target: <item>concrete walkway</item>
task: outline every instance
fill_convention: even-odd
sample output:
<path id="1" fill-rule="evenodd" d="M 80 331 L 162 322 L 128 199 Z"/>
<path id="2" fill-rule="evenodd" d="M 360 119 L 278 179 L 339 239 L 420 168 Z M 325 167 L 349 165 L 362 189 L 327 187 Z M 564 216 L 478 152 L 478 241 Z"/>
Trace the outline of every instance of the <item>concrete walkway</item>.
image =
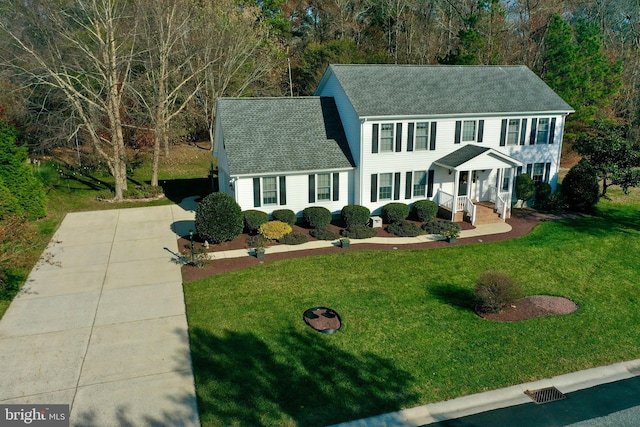
<path id="1" fill-rule="evenodd" d="M 405 244 L 425 243 L 443 240 L 446 239 L 439 235 L 421 235 L 416 237 L 376 237 L 365 239 L 350 239 L 350 243 L 354 245 L 366 243 L 369 244 L 381 244 L 399 246 Z M 459 239 L 470 238 L 476 238 L 487 235 L 506 233 L 512 230 L 511 226 L 504 222 L 476 226 L 476 229 L 466 230 L 462 230 Z M 305 243 L 298 245 L 280 245 L 268 247 L 265 253 L 277 253 L 297 251 L 330 247 L 338 245 L 338 241 L 328 241 L 320 240 Z M 243 257 L 249 255 L 252 251 L 245 249 L 213 252 L 208 255 L 210 259 L 223 259 Z"/>
<path id="2" fill-rule="evenodd" d="M 0 322 L 0 403 L 71 404 L 71 425 L 93 426 L 148 425 L 198 426 L 199 422 L 190 354 L 180 266 L 176 256 L 178 251 L 176 233 L 183 234 L 193 227 L 194 212 L 175 205 L 76 213 L 67 215 L 19 294 L 14 300 Z"/>
<path id="3" fill-rule="evenodd" d="M 524 410 L 532 411 L 528 407 L 519 405 L 536 405 L 524 392 L 528 390 L 536 390 L 553 386 L 563 393 L 567 394 L 593 387 L 634 378 L 640 375 L 640 359 L 576 372 L 496 390 L 462 397 L 443 402 L 435 403 L 364 419 L 339 424 L 332 427 L 413 427 L 430 425 L 443 426 L 455 425 L 468 426 L 525 425 Z M 464 422 L 445 422 L 449 420 L 457 420 L 471 415 L 510 407 L 515 407 L 506 417 L 498 421 L 498 415 L 489 415 L 483 420 Z M 528 419 L 526 425 L 545 426 L 571 424 L 560 421 L 567 418 L 568 408 L 561 408 L 562 416 L 558 415 L 556 424 L 553 414 L 541 409 L 547 416 L 539 423 Z M 634 406 L 640 405 L 640 399 L 634 390 L 629 398 L 634 401 Z M 640 423 L 639 419 L 634 419 L 632 424 L 623 424 L 636 426 Z M 589 396 L 591 405 L 595 404 L 594 396 Z M 601 422 L 592 425 L 615 425 Z M 589 401 L 580 403 L 589 407 Z M 571 406 L 569 398 L 565 404 Z M 631 405 L 627 403 L 624 409 Z M 538 407 L 545 408 L 547 404 Z M 615 411 L 610 406 L 611 412 Z"/>

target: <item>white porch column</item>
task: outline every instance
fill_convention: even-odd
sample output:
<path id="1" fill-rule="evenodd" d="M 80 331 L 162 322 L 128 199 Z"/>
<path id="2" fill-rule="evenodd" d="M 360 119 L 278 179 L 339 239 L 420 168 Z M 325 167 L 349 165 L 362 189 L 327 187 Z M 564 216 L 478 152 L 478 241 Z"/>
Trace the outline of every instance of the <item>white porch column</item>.
<path id="1" fill-rule="evenodd" d="M 455 172 L 454 183 L 453 198 L 452 208 L 451 221 L 453 221 L 454 220 L 457 207 L 457 202 L 459 183 L 459 176 L 460 172 L 456 168 Z"/>
<path id="2" fill-rule="evenodd" d="M 512 192 L 513 190 L 513 184 L 516 177 L 515 176 L 517 169 L 516 167 L 512 167 L 511 169 L 510 167 L 510 177 L 508 186 L 509 198 L 508 203 L 509 201 L 510 205 L 513 198 Z"/>

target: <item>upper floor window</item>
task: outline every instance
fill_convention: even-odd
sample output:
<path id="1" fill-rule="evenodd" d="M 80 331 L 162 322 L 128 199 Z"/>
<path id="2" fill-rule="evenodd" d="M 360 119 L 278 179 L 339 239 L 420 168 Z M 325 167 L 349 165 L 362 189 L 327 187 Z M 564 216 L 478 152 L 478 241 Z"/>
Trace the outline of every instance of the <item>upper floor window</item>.
<path id="1" fill-rule="evenodd" d="M 415 126 L 415 142 L 414 146 L 416 150 L 428 150 L 429 126 L 429 122 L 418 122 Z"/>
<path id="2" fill-rule="evenodd" d="M 549 125 L 550 121 L 549 118 L 542 118 L 538 120 L 536 136 L 536 144 L 547 144 L 549 139 Z"/>
<path id="3" fill-rule="evenodd" d="M 470 121 L 468 120 L 463 122 L 462 135 L 462 141 L 466 142 L 471 141 L 475 141 L 476 133 L 476 121 Z"/>
<path id="4" fill-rule="evenodd" d="M 507 140 L 507 145 L 519 145 L 520 125 L 520 119 L 509 119 L 508 123 Z"/>
<path id="5" fill-rule="evenodd" d="M 466 120 L 462 121 L 456 121 L 455 128 L 455 143 L 458 144 L 462 141 L 465 142 L 482 142 L 483 140 L 484 120 Z"/>
<path id="6" fill-rule="evenodd" d="M 394 128 L 393 124 L 381 124 L 380 133 L 380 152 L 389 152 L 393 151 L 394 147 Z"/>

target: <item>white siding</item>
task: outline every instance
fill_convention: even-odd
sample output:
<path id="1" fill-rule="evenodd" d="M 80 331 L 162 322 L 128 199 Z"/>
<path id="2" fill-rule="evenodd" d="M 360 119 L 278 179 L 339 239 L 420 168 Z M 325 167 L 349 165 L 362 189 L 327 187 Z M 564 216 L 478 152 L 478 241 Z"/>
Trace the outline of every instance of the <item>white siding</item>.
<path id="1" fill-rule="evenodd" d="M 316 201 L 313 203 L 309 203 L 309 179 L 308 174 L 294 175 L 286 175 L 286 205 L 273 204 L 265 205 L 261 202 L 261 206 L 255 208 L 254 203 L 253 177 L 243 177 L 237 180 L 235 187 L 238 196 L 236 200 L 243 210 L 255 209 L 271 214 L 274 210 L 283 209 L 289 209 L 295 212 L 300 217 L 303 209 L 310 206 L 320 206 L 325 207 L 335 214 L 339 213 L 344 206 L 353 203 L 353 195 L 350 185 L 353 181 L 354 171 L 343 171 L 339 173 L 339 200 Z M 282 175 L 268 175 L 277 177 Z"/>

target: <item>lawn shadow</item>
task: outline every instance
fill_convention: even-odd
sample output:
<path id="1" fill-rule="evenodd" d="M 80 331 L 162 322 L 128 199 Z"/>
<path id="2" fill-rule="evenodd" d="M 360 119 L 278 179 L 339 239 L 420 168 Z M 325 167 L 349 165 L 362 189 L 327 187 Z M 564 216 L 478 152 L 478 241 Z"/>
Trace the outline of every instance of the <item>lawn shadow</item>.
<path id="1" fill-rule="evenodd" d="M 473 290 L 452 284 L 439 284 L 429 288 L 429 292 L 440 301 L 447 304 L 463 310 L 473 310 L 475 305 L 475 296 Z"/>
<path id="2" fill-rule="evenodd" d="M 415 394 L 410 392 L 412 379 L 410 374 L 395 367 L 393 362 L 370 353 L 356 356 L 331 343 L 333 337 L 315 332 L 301 333 L 291 328 L 276 334 L 274 349 L 259 337 L 249 332 L 226 331 L 220 336 L 212 334 L 205 329 L 195 328 L 190 331 L 191 351 L 194 367 L 199 408 L 203 425 L 241 425 L 262 426 L 281 425 L 293 420 L 295 425 L 304 426 L 327 425 L 398 410 L 403 406 L 415 404 Z"/>
<path id="3" fill-rule="evenodd" d="M 637 234 L 640 229 L 640 217 L 635 210 L 612 207 L 598 210 L 591 216 L 581 216 L 576 218 L 566 219 L 559 221 L 560 224 L 579 233 L 587 234 L 598 237 L 604 237 L 609 236 L 613 233 L 630 234 Z"/>
<path id="4" fill-rule="evenodd" d="M 179 204 L 184 198 L 197 195 L 203 197 L 211 193 L 212 191 L 212 182 L 210 178 L 195 178 L 191 179 L 184 179 L 162 180 L 159 183 L 162 188 L 164 193 L 167 198 L 177 204 Z"/>

